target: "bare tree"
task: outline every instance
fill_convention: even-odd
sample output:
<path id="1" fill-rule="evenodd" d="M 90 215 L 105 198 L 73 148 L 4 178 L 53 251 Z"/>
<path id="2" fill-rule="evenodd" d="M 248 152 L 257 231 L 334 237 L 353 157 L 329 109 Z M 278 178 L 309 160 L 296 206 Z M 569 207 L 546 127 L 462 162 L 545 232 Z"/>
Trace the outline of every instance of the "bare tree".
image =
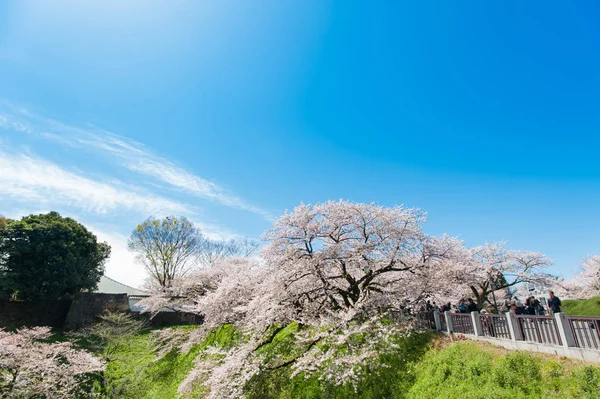
<path id="1" fill-rule="evenodd" d="M 174 279 L 185 275 L 196 261 L 196 256 L 207 242 L 200 230 L 184 217 L 179 218 L 171 216 L 161 220 L 149 218 L 137 226 L 129 238 L 128 246 L 130 250 L 138 253 L 138 259 L 145 267 L 155 281 L 163 288 L 169 288 Z"/>

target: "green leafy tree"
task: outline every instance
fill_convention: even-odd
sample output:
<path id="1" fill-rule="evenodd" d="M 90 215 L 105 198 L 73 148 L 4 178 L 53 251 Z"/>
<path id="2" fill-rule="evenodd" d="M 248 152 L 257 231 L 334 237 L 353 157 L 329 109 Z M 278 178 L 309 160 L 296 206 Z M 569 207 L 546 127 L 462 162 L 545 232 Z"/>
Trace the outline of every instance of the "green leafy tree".
<path id="1" fill-rule="evenodd" d="M 110 254 L 110 246 L 106 243 L 98 243 L 95 235 L 78 222 L 70 218 L 64 218 L 55 212 L 44 214 L 27 216 L 18 221 L 13 221 L 0 231 L 0 291 L 22 300 L 49 300 L 65 298 L 84 290 L 94 290 L 104 272 L 104 265 Z"/>
<path id="2" fill-rule="evenodd" d="M 162 288 L 169 288 L 174 279 L 185 275 L 190 268 L 197 260 L 198 254 L 206 244 L 206 240 L 200 231 L 186 217 L 179 217 L 170 216 L 162 219 L 149 218 L 137 226 L 131 235 L 128 244 L 130 250 L 138 253 L 138 259 L 145 267 L 154 281 Z"/>

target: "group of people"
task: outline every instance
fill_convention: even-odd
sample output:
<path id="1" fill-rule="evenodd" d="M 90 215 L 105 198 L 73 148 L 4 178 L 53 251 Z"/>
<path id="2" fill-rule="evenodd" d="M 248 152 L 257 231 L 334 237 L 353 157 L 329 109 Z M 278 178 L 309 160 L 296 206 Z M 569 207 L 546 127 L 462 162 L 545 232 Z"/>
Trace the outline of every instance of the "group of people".
<path id="1" fill-rule="evenodd" d="M 535 315 L 542 316 L 550 313 L 550 315 L 561 312 L 561 300 L 555 295 L 553 291 L 548 291 L 549 296 L 546 301 L 548 308 L 547 310 L 538 299 L 533 296 L 528 297 L 523 304 L 517 296 L 505 299 L 504 303 L 500 309 L 503 312 L 510 312 L 525 315 Z M 456 313 L 468 313 L 480 311 L 482 313 L 487 313 L 486 309 L 480 309 L 476 302 L 471 298 L 460 299 L 455 306 L 448 302 L 439 307 L 435 302 L 428 301 L 421 301 L 416 311 L 431 313 L 436 309 L 440 312 L 453 311 Z"/>
<path id="2" fill-rule="evenodd" d="M 521 302 L 517 296 L 513 297 L 515 298 L 505 300 L 501 310 L 504 312 L 510 312 L 518 314 L 533 315 L 545 315 L 546 313 L 545 309 L 541 302 L 533 296 L 527 298 L 524 304 Z"/>
<path id="3" fill-rule="evenodd" d="M 542 315 L 550 314 L 550 315 L 561 312 L 561 308 L 562 304 L 560 298 L 556 296 L 553 291 L 549 291 L 549 298 L 546 299 L 548 310 L 543 306 L 540 301 L 533 296 L 528 297 L 523 305 L 516 296 L 511 300 L 505 300 L 504 305 L 502 310 L 506 312 L 511 312 L 516 314 L 533 315 L 544 316 Z"/>

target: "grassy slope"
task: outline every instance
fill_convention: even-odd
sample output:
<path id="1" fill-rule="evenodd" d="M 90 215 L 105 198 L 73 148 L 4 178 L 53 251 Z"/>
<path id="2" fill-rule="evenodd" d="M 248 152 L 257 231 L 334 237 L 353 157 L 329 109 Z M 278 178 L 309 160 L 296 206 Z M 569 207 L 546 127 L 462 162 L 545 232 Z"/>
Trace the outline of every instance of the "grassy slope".
<path id="1" fill-rule="evenodd" d="M 148 332 L 129 338 L 111 355 L 105 374 L 109 391 L 117 398 L 144 398 L 153 399 L 172 398 L 176 397 L 178 385 L 185 377 L 193 365 L 193 361 L 199 352 L 198 348 L 194 348 L 186 354 L 182 354 L 172 351 L 159 360 L 157 360 L 152 341 Z"/>
<path id="2" fill-rule="evenodd" d="M 265 370 L 251 380 L 245 389 L 248 399 L 315 399 L 319 398 L 406 399 L 489 399 L 504 399 L 560 399 L 564 398 L 583 399 L 600 398 L 600 369 L 571 360 L 549 356 L 509 351 L 480 343 L 467 341 L 449 344 L 447 340 L 434 338 L 429 334 L 417 334 L 402 340 L 397 354 L 380 358 L 382 367 L 372 371 L 355 389 L 351 386 L 333 386 L 322 382 L 315 377 L 305 378 L 301 376 L 290 378 L 291 370 L 288 366 L 269 371 L 269 366 L 280 364 L 296 356 L 298 351 L 294 335 L 299 326 L 293 324 L 282 329 L 271 342 L 260 349 L 266 357 Z M 223 326 L 208 337 L 204 342 L 185 353 L 172 352 L 157 361 L 152 342 L 147 333 L 130 338 L 113 357 L 107 368 L 106 379 L 113 392 L 112 398 L 158 398 L 162 399 L 177 398 L 177 388 L 191 369 L 195 357 L 204 348 L 210 345 L 230 347 L 240 338 L 230 326 Z M 203 397 L 201 388 L 189 397 L 198 398 Z"/>
<path id="3" fill-rule="evenodd" d="M 405 397 L 409 399 L 432 399 L 437 398 L 454 399 L 600 399 L 600 368 L 568 359 L 515 351 L 509 351 L 488 345 L 471 341 L 467 341 L 452 344 L 442 349 L 432 349 L 417 366 L 415 383 Z"/>
<path id="4" fill-rule="evenodd" d="M 562 311 L 569 315 L 590 316 L 600 316 L 600 296 L 595 297 L 584 300 L 562 300 Z"/>
<path id="5" fill-rule="evenodd" d="M 285 399 L 350 398 L 373 399 L 385 398 L 404 399 L 581 399 L 600 398 L 600 368 L 571 360 L 529 353 L 509 351 L 481 343 L 467 341 L 448 344 L 447 340 L 431 339 L 431 335 L 415 335 L 403 340 L 398 355 L 381 357 L 382 368 L 371 372 L 355 389 L 350 386 L 337 387 L 326 384 L 314 377 L 306 379 L 300 377 L 290 378 L 290 369 L 262 372 L 245 387 L 248 399 Z M 285 338 L 266 349 L 270 354 L 286 357 L 292 342 L 291 333 L 286 331 Z"/>
<path id="6" fill-rule="evenodd" d="M 362 398 L 403 398 L 399 394 L 408 390 L 414 379 L 411 373 L 415 365 L 428 349 L 432 334 L 414 334 L 410 337 L 398 340 L 399 348 L 396 354 L 380 357 L 380 364 L 384 366 L 370 371 L 357 387 L 349 386 L 335 386 L 322 382 L 316 377 L 305 378 L 301 375 L 291 378 L 291 367 L 286 367 L 273 370 L 265 370 L 251 380 L 246 386 L 245 392 L 248 399 L 317 399 L 324 398 L 331 399 Z M 294 341 L 294 332 L 299 328 L 296 324 L 291 324 L 278 333 L 272 343 L 265 345 L 261 349 L 267 357 L 266 366 L 275 358 L 279 364 L 294 357 L 298 354 Z"/>
<path id="7" fill-rule="evenodd" d="M 155 350 L 153 341 L 147 332 L 128 338 L 118 346 L 117 350 L 110 354 L 110 359 L 105 374 L 105 379 L 112 398 L 159 399 L 177 398 L 177 389 L 194 365 L 194 361 L 201 350 L 210 345 L 219 345 L 223 347 L 229 347 L 235 342 L 236 334 L 231 326 L 223 326 L 212 333 L 200 344 L 183 353 L 173 350 L 158 360 Z M 178 329 L 190 330 L 196 327 L 174 327 Z"/>

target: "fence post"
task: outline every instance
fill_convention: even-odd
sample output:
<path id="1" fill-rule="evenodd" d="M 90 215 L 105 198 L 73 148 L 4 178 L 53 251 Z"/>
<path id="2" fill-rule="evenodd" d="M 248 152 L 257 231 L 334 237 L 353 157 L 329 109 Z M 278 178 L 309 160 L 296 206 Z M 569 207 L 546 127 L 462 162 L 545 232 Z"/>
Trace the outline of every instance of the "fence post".
<path id="1" fill-rule="evenodd" d="M 441 331 L 442 327 L 441 326 L 440 313 L 438 310 L 434 310 L 433 313 L 434 318 L 435 326 L 436 331 Z"/>
<path id="2" fill-rule="evenodd" d="M 481 323 L 480 314 L 478 311 L 476 312 L 472 312 L 470 313 L 472 320 L 474 332 L 475 337 L 476 336 L 483 336 L 483 331 Z"/>
<path id="3" fill-rule="evenodd" d="M 451 312 L 449 311 L 445 311 L 444 314 L 446 320 L 447 332 L 451 333 L 452 331 L 453 333 L 453 328 L 451 316 Z"/>
<path id="4" fill-rule="evenodd" d="M 565 314 L 561 312 L 562 313 L 555 313 L 554 315 L 556 322 L 557 327 L 563 346 L 568 347 L 575 347 L 576 345 L 574 337 L 568 321 L 565 316 Z"/>
<path id="5" fill-rule="evenodd" d="M 519 328 L 518 321 L 515 314 L 510 312 L 506 312 L 506 314 L 507 322 L 512 342 L 513 341 L 522 341 L 523 339 L 521 332 Z"/>

